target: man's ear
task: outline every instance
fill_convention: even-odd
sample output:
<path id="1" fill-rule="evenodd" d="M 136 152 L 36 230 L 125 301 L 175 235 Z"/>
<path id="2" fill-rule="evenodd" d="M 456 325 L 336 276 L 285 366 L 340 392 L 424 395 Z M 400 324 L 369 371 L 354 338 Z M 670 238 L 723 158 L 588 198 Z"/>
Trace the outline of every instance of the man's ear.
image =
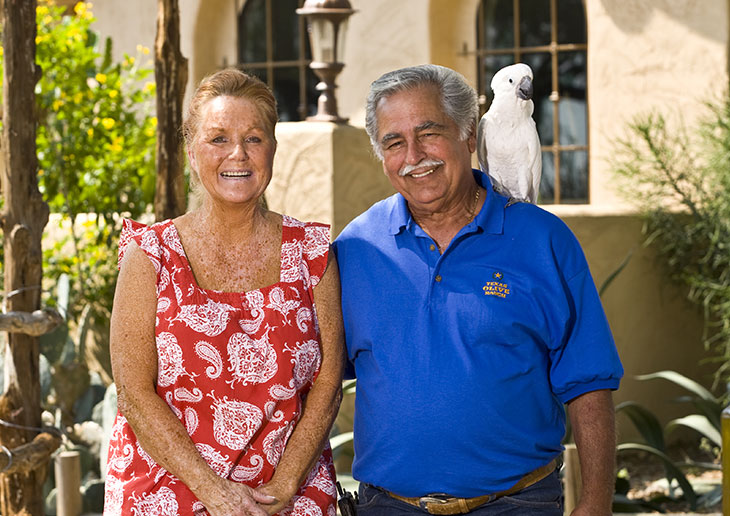
<path id="1" fill-rule="evenodd" d="M 476 150 L 477 143 L 476 130 L 476 126 L 472 125 L 469 136 L 467 138 L 467 143 L 469 150 L 470 154 L 473 154 Z"/>

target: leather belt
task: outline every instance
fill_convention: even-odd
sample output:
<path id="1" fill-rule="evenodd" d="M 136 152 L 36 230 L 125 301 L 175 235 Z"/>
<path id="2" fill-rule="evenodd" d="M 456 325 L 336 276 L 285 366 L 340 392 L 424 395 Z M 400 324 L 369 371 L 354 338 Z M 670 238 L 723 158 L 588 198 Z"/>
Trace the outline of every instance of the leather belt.
<path id="1" fill-rule="evenodd" d="M 465 514 L 482 505 L 504 496 L 513 494 L 534 484 L 545 478 L 557 468 L 560 461 L 556 458 L 549 463 L 527 474 L 511 487 L 505 490 L 496 493 L 470 498 L 458 498 L 443 494 L 432 494 L 421 497 L 405 497 L 383 490 L 391 497 L 425 510 L 430 514 L 439 515 Z"/>

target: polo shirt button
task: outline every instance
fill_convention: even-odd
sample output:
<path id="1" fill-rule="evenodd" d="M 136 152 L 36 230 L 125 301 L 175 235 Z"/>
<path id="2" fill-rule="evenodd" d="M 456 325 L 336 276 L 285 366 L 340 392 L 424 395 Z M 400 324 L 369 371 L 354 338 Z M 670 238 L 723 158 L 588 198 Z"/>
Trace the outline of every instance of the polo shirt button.
<path id="1" fill-rule="evenodd" d="M 441 275 L 437 275 L 435 278 L 436 283 L 437 282 L 441 282 L 442 278 L 442 276 Z"/>
<path id="2" fill-rule="evenodd" d="M 429 248 L 430 248 L 431 251 L 434 251 L 436 249 L 434 245 L 432 243 Z"/>

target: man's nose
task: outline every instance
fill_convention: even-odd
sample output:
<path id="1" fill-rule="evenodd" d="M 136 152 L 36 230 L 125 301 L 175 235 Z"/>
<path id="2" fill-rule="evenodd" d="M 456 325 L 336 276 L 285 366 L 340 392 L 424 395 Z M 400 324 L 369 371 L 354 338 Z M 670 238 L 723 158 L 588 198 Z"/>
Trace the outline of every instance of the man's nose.
<path id="1" fill-rule="evenodd" d="M 422 161 L 426 156 L 426 154 L 420 142 L 416 139 L 408 143 L 408 147 L 407 151 L 406 162 L 411 165 L 416 165 Z"/>

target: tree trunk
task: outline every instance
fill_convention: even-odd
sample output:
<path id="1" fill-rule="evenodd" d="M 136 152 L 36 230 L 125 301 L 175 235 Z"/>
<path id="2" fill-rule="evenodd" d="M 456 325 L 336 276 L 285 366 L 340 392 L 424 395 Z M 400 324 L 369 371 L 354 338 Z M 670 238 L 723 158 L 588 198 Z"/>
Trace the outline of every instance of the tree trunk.
<path id="1" fill-rule="evenodd" d="M 157 173 L 154 206 L 156 221 L 175 217 L 185 212 L 186 203 L 183 169 L 184 165 L 181 137 L 183 97 L 187 80 L 187 59 L 183 57 L 180 51 L 180 40 L 178 0 L 158 0 L 158 12 L 155 51 L 155 68 L 157 115 L 158 122 L 157 133 Z"/>
<path id="2" fill-rule="evenodd" d="M 4 66 L 3 87 L 3 129 L 0 141 L 0 175 L 2 179 L 5 212 L 0 218 L 4 235 L 6 307 L 8 311 L 31 313 L 39 309 L 42 273 L 41 235 L 48 220 L 48 206 L 43 201 L 37 185 L 36 127 L 34 87 L 40 76 L 40 70 L 35 64 L 36 0 L 4 0 L 0 6 L 4 20 L 3 33 Z M 40 427 L 39 338 L 20 333 L 8 333 L 5 354 L 5 373 L 6 391 L 0 399 L 0 418 L 26 427 Z M 46 475 L 47 464 L 28 471 L 0 475 L 0 512 L 6 516 L 21 514 L 44 515 L 42 485 Z M 37 432 L 4 427 L 0 433 L 0 443 L 12 450 L 32 440 Z"/>

